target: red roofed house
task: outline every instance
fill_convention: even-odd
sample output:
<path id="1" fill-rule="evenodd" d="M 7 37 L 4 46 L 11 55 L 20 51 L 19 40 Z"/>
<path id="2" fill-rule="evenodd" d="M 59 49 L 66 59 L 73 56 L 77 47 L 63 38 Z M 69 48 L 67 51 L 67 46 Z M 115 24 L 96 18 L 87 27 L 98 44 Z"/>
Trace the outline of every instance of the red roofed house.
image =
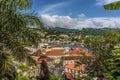
<path id="1" fill-rule="evenodd" d="M 62 64 L 69 64 L 71 62 L 75 63 L 73 62 L 79 59 L 79 56 L 82 56 L 83 52 L 85 55 L 91 56 L 91 53 L 88 51 L 81 48 L 75 48 L 70 50 L 64 49 L 60 48 L 62 49 L 53 49 L 52 51 L 52 48 L 49 52 L 48 50 L 45 55 L 55 60 L 58 60 L 60 62 L 61 57 L 67 56 L 74 56 L 75 56 L 74 59 L 73 58 L 73 57 L 72 58 L 73 60 L 69 61 L 71 60 L 69 60 L 70 58 L 66 60 L 67 61 L 63 61 L 66 62 Z M 66 58 L 68 57 L 64 57 Z"/>
<path id="2" fill-rule="evenodd" d="M 79 66 L 75 66 L 75 64 L 69 64 L 65 66 L 65 72 L 69 72 L 73 74 L 72 75 L 76 78 L 81 77 L 86 74 L 84 74 L 85 69 L 85 65 L 84 64 Z"/>
<path id="3" fill-rule="evenodd" d="M 86 56 L 92 56 L 92 54 L 88 51 L 81 48 L 77 48 L 72 50 L 66 53 L 71 55 L 69 56 L 63 56 L 62 59 L 63 67 L 64 67 L 66 72 L 68 72 L 72 73 L 72 76 L 73 74 L 75 78 L 77 78 L 81 76 L 82 78 L 82 76 L 87 74 L 84 74 L 85 70 L 85 65 L 83 64 L 79 66 L 75 66 L 75 62 L 79 60 L 81 56 L 82 57 L 85 53 Z"/>
<path id="4" fill-rule="evenodd" d="M 80 56 L 65 56 L 61 58 L 62 60 L 63 67 L 64 66 L 68 65 L 66 64 L 71 64 L 72 63 L 73 64 L 77 61 L 79 60 Z"/>
<path id="5" fill-rule="evenodd" d="M 56 50 L 52 50 L 45 53 L 47 54 L 44 54 L 52 59 L 54 59 L 55 64 L 56 63 L 59 63 L 61 58 L 64 54 L 63 53 L 65 49 L 54 49 Z"/>
<path id="6" fill-rule="evenodd" d="M 81 48 L 75 48 L 73 49 L 68 52 L 66 52 L 66 55 L 75 56 L 82 56 L 83 53 L 88 56 L 91 56 L 91 53 L 87 50 L 85 50 Z"/>
<path id="7" fill-rule="evenodd" d="M 63 54 L 63 53 L 65 49 L 55 49 L 57 50 L 53 50 L 46 52 L 46 54 L 45 55 L 51 58 L 59 58 L 64 55 Z"/>

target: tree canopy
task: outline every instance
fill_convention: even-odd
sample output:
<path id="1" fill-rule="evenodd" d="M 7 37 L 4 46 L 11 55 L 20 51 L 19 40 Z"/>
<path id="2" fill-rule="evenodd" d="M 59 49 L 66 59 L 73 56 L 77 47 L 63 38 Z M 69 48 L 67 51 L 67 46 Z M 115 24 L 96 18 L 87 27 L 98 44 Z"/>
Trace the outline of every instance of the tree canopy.
<path id="1" fill-rule="evenodd" d="M 12 73 L 16 73 L 16 70 L 14 64 L 12 64 L 12 60 L 11 60 L 10 56 L 12 56 L 17 60 L 21 61 L 25 61 L 26 59 L 30 59 L 30 56 L 29 56 L 24 48 L 24 47 L 21 43 L 21 41 L 25 43 L 28 43 L 37 44 L 39 40 L 39 35 L 38 37 L 37 33 L 30 29 L 31 26 L 36 26 L 40 28 L 41 26 L 42 28 L 42 24 L 36 15 L 32 13 L 24 13 L 21 11 L 26 10 L 27 10 L 31 8 L 31 0 L 0 0 L 0 65 L 0 80 L 4 79 L 11 80 L 15 80 L 15 74 Z"/>

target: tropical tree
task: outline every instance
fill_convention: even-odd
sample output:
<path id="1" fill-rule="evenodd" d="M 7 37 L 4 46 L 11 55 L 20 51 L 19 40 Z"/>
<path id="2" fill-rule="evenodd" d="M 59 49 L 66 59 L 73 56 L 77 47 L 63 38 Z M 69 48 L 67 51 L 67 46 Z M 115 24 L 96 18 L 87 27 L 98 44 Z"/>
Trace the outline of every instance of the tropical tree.
<path id="1" fill-rule="evenodd" d="M 98 35 L 98 37 L 94 36 L 90 36 L 86 38 L 85 39 L 85 46 L 88 47 L 88 48 L 91 52 L 93 56 L 81 56 L 86 59 L 82 59 L 82 57 L 79 61 L 79 63 L 81 63 L 82 65 L 82 63 L 86 65 L 86 69 L 85 74 L 86 72 L 89 76 L 94 77 L 92 76 L 97 76 L 102 75 L 101 72 L 104 72 L 103 66 L 104 68 L 105 64 L 104 66 L 105 60 L 102 58 L 105 58 L 105 54 L 102 53 L 105 53 L 101 51 L 104 50 L 104 46 L 105 48 L 104 43 L 103 37 L 99 37 Z"/>
<path id="2" fill-rule="evenodd" d="M 111 57 L 107 60 L 108 66 L 108 70 L 110 71 L 106 72 L 106 73 L 105 76 L 106 74 L 105 78 L 111 80 L 116 79 L 114 80 L 119 80 L 120 78 L 120 66 L 119 68 L 120 64 L 120 45 L 116 45 L 118 46 L 114 46 L 113 54 L 111 54 Z"/>
<path id="3" fill-rule="evenodd" d="M 120 41 L 119 43 L 120 39 L 120 35 L 117 35 L 120 33 L 118 32 L 116 36 L 116 34 L 112 34 L 115 36 L 110 38 L 112 38 L 112 41 L 109 42 L 111 42 L 110 45 L 112 45 L 116 43 L 118 43 L 114 46 L 112 46 L 112 49 L 114 47 L 114 50 L 112 51 L 113 53 L 107 61 L 109 67 L 108 68 L 108 72 L 107 70 L 105 78 L 111 80 L 119 80 L 120 78 L 120 67 L 119 69 L 120 63 L 119 64 L 120 60 L 120 45 L 119 47 Z M 119 10 L 120 8 L 120 1 L 116 1 L 118 2 L 114 2 L 109 4 L 104 5 L 104 8 L 107 10 Z"/>
<path id="4" fill-rule="evenodd" d="M 92 71 L 91 68 L 92 70 L 91 65 L 92 59 L 91 58 L 93 57 L 85 55 L 85 53 L 83 53 L 81 57 L 80 57 L 78 62 L 77 60 L 75 64 L 76 66 L 83 65 L 84 63 L 85 67 L 85 71 L 81 73 L 83 73 L 88 74 L 90 76 L 89 74 L 92 74 L 90 75 L 94 74 L 90 71 Z M 87 80 L 89 79 L 84 79 Z M 95 72 L 95 71 L 94 70 L 94 72 Z M 80 76 L 80 73 L 79 74 Z M 90 77 L 89 76 L 89 78 L 90 78 Z"/>
<path id="5" fill-rule="evenodd" d="M 24 46 L 20 43 L 21 41 L 25 43 L 37 44 L 38 42 L 39 37 L 36 32 L 35 32 L 29 27 L 34 26 L 41 27 L 42 25 L 40 21 L 35 14 L 31 13 L 29 14 L 24 11 L 31 8 L 31 0 L 0 0 L 0 80 L 4 79 L 7 80 L 15 80 L 16 76 L 14 73 L 16 73 L 16 71 L 15 67 L 12 63 L 12 59 L 9 57 L 12 56 L 17 60 L 20 61 L 26 61 L 27 59 L 31 59 L 24 48 Z"/>
<path id="6" fill-rule="evenodd" d="M 119 10 L 120 8 L 120 1 L 118 1 L 104 5 L 104 8 L 107 10 Z"/>
<path id="7" fill-rule="evenodd" d="M 111 31 L 113 32 L 108 32 L 103 35 L 104 36 L 92 37 L 94 36 L 90 37 L 87 37 L 85 41 L 85 46 L 89 48 L 89 50 L 93 53 L 94 59 L 92 56 L 91 58 L 84 56 L 86 57 L 83 57 L 88 59 L 83 59 L 81 60 L 80 58 L 79 62 L 76 62 L 81 64 L 82 64 L 82 63 L 89 66 L 86 67 L 87 73 L 90 77 L 91 76 L 96 76 L 100 77 L 100 76 L 104 77 L 102 76 L 109 71 L 111 70 L 107 69 L 109 68 L 107 67 L 111 65 L 109 64 L 108 63 L 109 58 L 110 60 L 114 58 L 111 58 L 112 53 L 113 55 L 113 50 L 115 45 L 119 44 L 120 35 L 116 32 Z"/>
<path id="8" fill-rule="evenodd" d="M 56 77 L 54 73 L 51 73 L 50 78 L 50 80 L 63 80 L 62 77 L 57 76 Z"/>

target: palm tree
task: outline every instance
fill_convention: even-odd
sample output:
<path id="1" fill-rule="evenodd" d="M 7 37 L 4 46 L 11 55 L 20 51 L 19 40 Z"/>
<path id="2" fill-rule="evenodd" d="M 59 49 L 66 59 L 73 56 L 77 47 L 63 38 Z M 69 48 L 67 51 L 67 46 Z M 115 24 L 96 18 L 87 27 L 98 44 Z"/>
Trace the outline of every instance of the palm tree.
<path id="1" fill-rule="evenodd" d="M 120 8 L 120 1 L 118 1 L 104 5 L 104 8 L 107 10 L 119 10 Z"/>
<path id="2" fill-rule="evenodd" d="M 35 32 L 29 27 L 34 26 L 41 27 L 42 25 L 42 24 L 39 19 L 38 19 L 36 15 L 32 14 L 33 13 L 29 14 L 24 12 L 24 13 L 21 11 L 26 10 L 31 8 L 31 0 L 0 0 L 0 80 L 4 79 L 7 80 L 15 80 L 15 74 L 12 74 L 16 72 L 15 67 L 11 62 L 12 61 L 10 57 L 12 56 L 17 60 L 21 61 L 25 61 L 27 58 L 30 59 L 30 57 L 26 52 L 23 45 L 20 43 L 21 41 L 25 43 L 37 44 L 38 42 L 39 37 L 36 32 Z"/>

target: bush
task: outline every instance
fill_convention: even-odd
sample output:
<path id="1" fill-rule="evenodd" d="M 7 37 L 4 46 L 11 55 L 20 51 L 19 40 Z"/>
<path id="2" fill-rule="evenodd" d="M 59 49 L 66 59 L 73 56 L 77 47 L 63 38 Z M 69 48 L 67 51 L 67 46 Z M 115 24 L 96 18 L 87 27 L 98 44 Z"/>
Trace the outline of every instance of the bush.
<path id="1" fill-rule="evenodd" d="M 29 76 L 23 76 L 22 73 L 18 73 L 18 75 L 17 80 L 30 80 Z"/>
<path id="2" fill-rule="evenodd" d="M 56 75 L 52 73 L 50 76 L 50 80 L 63 80 L 61 77 L 55 76 Z"/>
<path id="3" fill-rule="evenodd" d="M 20 65 L 20 69 L 23 71 L 25 71 L 29 70 L 29 66 L 25 65 Z"/>

